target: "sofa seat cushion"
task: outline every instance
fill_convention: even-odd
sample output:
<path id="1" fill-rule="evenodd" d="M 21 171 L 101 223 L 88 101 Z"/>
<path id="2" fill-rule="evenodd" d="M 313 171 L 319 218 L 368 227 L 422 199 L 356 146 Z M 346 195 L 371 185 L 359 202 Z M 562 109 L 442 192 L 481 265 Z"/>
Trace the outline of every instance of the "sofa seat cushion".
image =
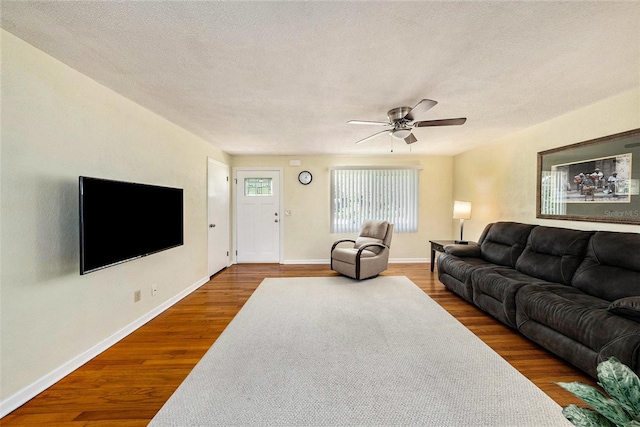
<path id="1" fill-rule="evenodd" d="M 443 285 L 469 302 L 473 302 L 473 294 L 471 284 L 471 274 L 477 269 L 488 267 L 499 267 L 480 258 L 470 257 L 460 257 L 447 253 L 439 255 L 437 263 L 438 265 L 438 277 Z"/>
<path id="2" fill-rule="evenodd" d="M 545 282 L 538 278 L 529 276 L 514 269 L 504 267 L 500 268 L 477 270 L 472 273 L 471 280 L 473 295 L 473 302 L 480 308 L 512 328 L 516 328 L 516 319 L 515 296 L 519 289 L 527 284 L 536 283 L 553 284 Z"/>
<path id="3" fill-rule="evenodd" d="M 481 258 L 467 257 L 462 258 L 457 256 L 445 253 L 440 255 L 438 259 L 438 270 L 439 274 L 445 273 L 450 275 L 462 282 L 471 285 L 471 276 L 473 272 L 479 268 L 486 267 L 500 267 L 492 263 Z"/>
<path id="4" fill-rule="evenodd" d="M 589 232 L 562 228 L 539 226 L 532 230 L 529 235 L 526 247 L 516 263 L 516 269 L 521 272 L 545 281 L 563 284 L 570 284 L 573 276 L 583 259 L 587 244 L 593 233 Z"/>
<path id="5" fill-rule="evenodd" d="M 563 285 L 544 285 L 532 284 L 520 288 L 516 295 L 517 324 L 520 330 L 524 323 L 531 320 L 546 326 L 573 340 L 584 345 L 597 352 L 604 350 L 608 345 L 612 345 L 614 341 L 622 339 L 626 336 L 632 336 L 636 341 L 640 336 L 640 323 L 628 319 L 614 314 L 608 311 L 610 303 L 605 300 L 586 294 L 575 288 Z"/>

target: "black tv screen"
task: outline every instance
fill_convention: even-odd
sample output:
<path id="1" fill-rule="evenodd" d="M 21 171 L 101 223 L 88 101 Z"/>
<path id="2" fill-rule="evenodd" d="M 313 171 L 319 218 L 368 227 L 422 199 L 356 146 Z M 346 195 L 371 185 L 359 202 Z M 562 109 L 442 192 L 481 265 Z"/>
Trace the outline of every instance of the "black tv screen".
<path id="1" fill-rule="evenodd" d="M 174 247 L 183 245 L 183 189 L 86 177 L 80 176 L 79 181 L 80 221 L 80 274 L 84 274 Z"/>

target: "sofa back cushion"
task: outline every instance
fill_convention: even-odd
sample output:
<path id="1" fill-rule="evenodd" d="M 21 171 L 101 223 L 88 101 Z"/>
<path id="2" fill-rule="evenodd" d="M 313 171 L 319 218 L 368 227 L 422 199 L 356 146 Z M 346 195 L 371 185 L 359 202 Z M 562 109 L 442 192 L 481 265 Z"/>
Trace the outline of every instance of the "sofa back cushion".
<path id="1" fill-rule="evenodd" d="M 614 301 L 621 298 L 640 295 L 640 234 L 634 233 L 612 232 L 601 232 L 595 232 L 588 243 L 585 257 L 574 276 L 571 285 L 586 293 L 608 301 Z"/>
<path id="2" fill-rule="evenodd" d="M 488 226 L 483 233 L 480 240 L 480 246 L 482 258 L 492 263 L 513 268 L 526 245 L 529 234 L 535 225 L 524 224 L 512 222 L 496 222 Z"/>
<path id="3" fill-rule="evenodd" d="M 569 285 L 574 274 L 583 260 L 585 255 L 587 245 L 594 232 L 588 232 L 561 228 L 538 226 L 531 231 L 528 238 L 527 244 L 516 264 L 516 269 L 523 273 L 546 281 Z"/>

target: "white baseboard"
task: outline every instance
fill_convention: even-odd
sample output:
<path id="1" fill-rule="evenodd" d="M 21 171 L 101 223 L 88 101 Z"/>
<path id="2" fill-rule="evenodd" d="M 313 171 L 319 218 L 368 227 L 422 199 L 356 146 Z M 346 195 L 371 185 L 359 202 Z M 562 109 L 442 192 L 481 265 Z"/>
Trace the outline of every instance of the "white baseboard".
<path id="1" fill-rule="evenodd" d="M 190 294 L 208 281 L 210 277 L 206 277 L 197 282 L 136 320 L 115 333 L 67 362 L 21 390 L 4 400 L 0 402 L 0 418 L 5 416 L 57 382 L 109 348 Z"/>
<path id="2" fill-rule="evenodd" d="M 281 263 L 284 264 L 289 264 L 293 265 L 298 264 L 326 264 L 326 265 L 330 264 L 330 259 L 312 259 L 310 260 L 286 260 Z M 391 258 L 388 263 L 430 263 L 430 260 L 427 258 Z"/>
<path id="3" fill-rule="evenodd" d="M 285 260 L 281 263 L 284 264 L 298 265 L 301 264 L 324 264 L 329 265 L 331 260 L 327 259 L 312 259 L 310 260 Z"/>
<path id="4" fill-rule="evenodd" d="M 426 258 L 391 258 L 390 260 L 389 258 L 389 263 L 430 263 L 430 259 Z"/>

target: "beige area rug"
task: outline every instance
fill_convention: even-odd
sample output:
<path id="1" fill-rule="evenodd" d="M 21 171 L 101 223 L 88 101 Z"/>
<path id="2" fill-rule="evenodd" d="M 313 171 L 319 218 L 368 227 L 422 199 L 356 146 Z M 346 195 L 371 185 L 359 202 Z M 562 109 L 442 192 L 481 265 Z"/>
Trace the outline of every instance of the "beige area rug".
<path id="1" fill-rule="evenodd" d="M 223 333 L 152 421 L 151 426 L 490 426 L 569 426 L 557 404 L 443 309 L 406 277 L 381 277 L 360 282 L 343 277 L 265 279 Z"/>

